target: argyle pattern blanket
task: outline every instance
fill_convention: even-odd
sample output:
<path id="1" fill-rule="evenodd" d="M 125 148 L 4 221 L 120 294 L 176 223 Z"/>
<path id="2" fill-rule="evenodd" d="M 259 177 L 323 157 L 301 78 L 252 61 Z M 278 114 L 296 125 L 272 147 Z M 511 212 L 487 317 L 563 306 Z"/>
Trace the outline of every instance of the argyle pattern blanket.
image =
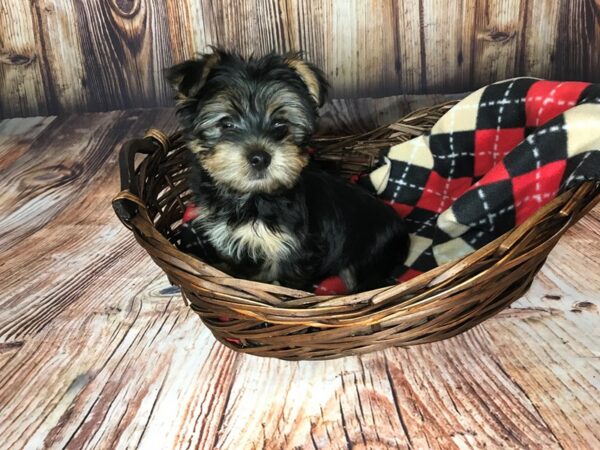
<path id="1" fill-rule="evenodd" d="M 477 90 L 455 105 L 435 124 L 430 133 L 381 151 L 378 165 L 372 172 L 359 178 L 358 183 L 375 193 L 394 208 L 407 222 L 411 238 L 409 255 L 403 266 L 395 269 L 396 281 L 402 282 L 437 266 L 460 258 L 478 249 L 521 223 L 559 194 L 584 180 L 600 180 L 600 86 L 582 82 L 560 82 L 526 78 L 517 78 L 496 83 Z"/>
<path id="2" fill-rule="evenodd" d="M 600 180 L 600 86 L 583 82 L 562 82 L 525 78 L 516 78 L 489 85 L 472 93 L 449 110 L 427 134 L 382 150 L 376 167 L 369 173 L 361 175 L 355 181 L 390 205 L 406 220 L 411 239 L 409 254 L 404 264 L 395 268 L 390 282 L 403 282 L 437 266 L 460 258 L 478 249 L 521 223 L 559 194 L 585 180 Z M 330 277 L 314 288 L 317 294 L 344 294 L 346 289 L 340 277 Z M 191 241 L 197 240 L 188 224 L 197 213 L 191 204 L 184 215 L 183 245 L 189 250 Z"/>

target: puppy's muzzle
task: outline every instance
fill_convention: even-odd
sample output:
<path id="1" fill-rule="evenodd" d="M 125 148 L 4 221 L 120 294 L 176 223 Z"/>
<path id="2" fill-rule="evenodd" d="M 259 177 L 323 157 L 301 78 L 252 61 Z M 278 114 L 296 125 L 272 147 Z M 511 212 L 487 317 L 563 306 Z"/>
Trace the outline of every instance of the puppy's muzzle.
<path id="1" fill-rule="evenodd" d="M 252 168 L 258 171 L 262 171 L 268 167 L 271 161 L 271 157 L 270 154 L 263 150 L 255 150 L 250 152 L 247 156 L 248 161 Z"/>

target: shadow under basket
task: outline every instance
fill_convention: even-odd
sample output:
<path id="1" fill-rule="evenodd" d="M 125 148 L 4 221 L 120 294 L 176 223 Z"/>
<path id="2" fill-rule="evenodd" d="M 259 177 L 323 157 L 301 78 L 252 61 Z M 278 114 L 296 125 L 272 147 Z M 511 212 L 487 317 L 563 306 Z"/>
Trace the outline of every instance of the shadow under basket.
<path id="1" fill-rule="evenodd" d="M 179 250 L 176 245 L 183 213 L 190 194 L 186 185 L 187 170 L 182 142 L 178 133 L 169 137 L 156 130 L 150 130 L 145 138 L 128 141 L 120 152 L 122 190 L 112 202 L 118 216 L 173 284 L 179 286 L 186 303 L 193 309 L 221 343 L 237 351 L 262 356 L 293 360 L 328 359 L 375 351 L 394 346 L 405 346 L 442 340 L 463 332 L 501 311 L 523 295 L 561 235 L 600 200 L 600 183 L 586 182 L 556 198 L 519 226 L 468 256 L 420 275 L 402 284 L 351 295 L 322 296 L 283 287 L 234 278 Z M 452 102 L 416 111 L 393 124 L 360 135 L 322 137 L 315 140 L 316 158 L 329 170 L 347 176 L 367 170 L 374 162 L 380 148 L 402 142 L 424 133 L 452 106 Z"/>

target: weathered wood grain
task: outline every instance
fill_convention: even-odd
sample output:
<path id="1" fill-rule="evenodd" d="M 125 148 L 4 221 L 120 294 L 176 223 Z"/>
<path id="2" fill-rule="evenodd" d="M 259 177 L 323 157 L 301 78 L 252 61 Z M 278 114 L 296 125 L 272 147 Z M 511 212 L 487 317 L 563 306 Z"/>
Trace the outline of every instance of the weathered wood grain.
<path id="1" fill-rule="evenodd" d="M 170 51 L 173 62 L 179 62 L 194 57 L 196 53 L 206 51 L 211 40 L 207 35 L 210 31 L 207 27 L 211 24 L 211 20 L 205 20 L 205 12 L 210 19 L 210 17 L 203 6 L 201 1 L 196 1 L 192 2 L 184 1 L 178 2 L 166 1 L 167 22 L 170 39 Z"/>
<path id="2" fill-rule="evenodd" d="M 545 77 L 567 78 L 572 74 L 566 73 L 560 73 L 563 58 L 557 59 L 556 48 L 560 39 L 545 39 L 541 37 L 556 34 L 559 26 L 559 10 L 555 2 L 549 2 L 545 0 L 528 0 L 523 19 L 524 25 L 518 32 L 517 36 L 523 46 L 519 56 L 520 60 L 516 74 L 521 74 Z M 589 76 L 581 74 L 583 78 Z M 571 42 L 571 46 L 576 45 Z"/>
<path id="3" fill-rule="evenodd" d="M 237 0 L 170 0 L 163 2 L 144 0 L 34 1 L 4 0 L 0 6 L 0 117 L 153 106 L 170 104 L 171 93 L 162 76 L 165 67 L 218 44 L 247 54 L 273 51 L 301 50 L 325 71 L 332 84 L 334 97 L 362 98 L 403 94 L 430 94 L 469 91 L 502 78 L 524 75 L 552 78 L 600 81 L 600 5 L 592 0 L 492 0 L 448 2 L 444 0 L 259 0 L 244 2 Z"/>
<path id="4" fill-rule="evenodd" d="M 49 117 L 33 117 L 26 120 L 18 119 L 9 119 L 0 122 L 0 170 L 3 174 L 30 149 L 32 143 L 56 118 L 51 116 Z"/>
<path id="5" fill-rule="evenodd" d="M 595 208 L 590 214 L 568 232 L 553 252 L 529 292 L 518 304 L 521 310 L 507 310 L 495 320 L 487 322 L 485 326 L 489 333 L 493 351 L 502 362 L 507 374 L 526 392 L 539 413 L 560 442 L 565 442 L 569 448 L 596 448 L 600 446 L 600 407 L 597 400 L 600 393 L 600 331 L 598 327 L 600 315 L 600 272 L 598 265 L 600 258 L 600 226 L 600 208 Z"/>
<path id="6" fill-rule="evenodd" d="M 597 50 L 600 43 L 600 4 L 594 0 L 574 0 L 566 2 L 561 2 L 560 8 L 558 12 L 559 16 L 557 32 L 556 47 L 553 62 L 553 77 L 564 78 L 569 75 L 569 67 L 577 67 L 582 77 L 589 78 L 598 74 L 598 64 L 600 60 L 600 56 Z"/>
<path id="7" fill-rule="evenodd" d="M 519 0 L 486 0 L 481 2 L 476 2 L 475 13 L 475 27 L 473 39 L 473 60 L 482 66 L 486 67 L 486 71 L 479 71 L 475 65 L 471 67 L 474 83 L 480 86 L 487 84 L 492 80 L 499 80 L 512 77 L 516 75 L 523 75 L 519 71 L 520 53 L 523 49 L 522 34 L 525 30 L 525 16 L 528 11 L 526 2 Z M 545 39 L 538 35 L 536 39 Z"/>
<path id="8" fill-rule="evenodd" d="M 43 77 L 44 64 L 42 60 L 43 49 L 35 36 L 34 23 L 34 15 L 29 2 L 6 2 L 2 1 L 0 7 L 0 118 L 24 115 L 48 114 L 50 110 L 46 93 L 48 86 L 44 86 Z"/>
<path id="9" fill-rule="evenodd" d="M 118 147 L 129 137 L 142 134 L 152 124 L 167 128 L 174 126 L 174 118 L 170 110 L 157 117 L 157 111 L 135 112 L 124 113 L 115 112 L 99 115 L 87 114 L 55 120 L 30 143 L 29 150 L 2 171 L 0 211 L 0 254 L 3 262 L 0 266 L 1 288 L 4 314 L 0 318 L 0 342 L 8 343 L 22 341 L 28 334 L 37 332 L 62 310 L 95 279 L 102 276 L 118 259 L 120 241 L 116 239 L 114 247 L 104 245 L 104 240 L 113 237 L 114 231 L 103 227 L 113 216 L 110 206 L 110 199 L 118 187 L 115 168 Z M 60 262 L 67 258 L 65 263 L 75 267 L 86 266 L 88 275 L 76 274 L 62 268 Z"/>
<path id="10" fill-rule="evenodd" d="M 170 64 L 169 42 L 166 23 L 166 11 L 163 2 L 137 1 L 110 1 L 93 0 L 84 2 L 75 2 L 75 16 L 70 20 L 75 20 L 81 32 L 81 47 L 85 77 L 85 87 L 81 87 L 90 94 L 89 110 L 106 110 L 134 105 L 139 106 L 149 106 L 157 103 L 164 103 L 170 95 L 162 75 L 162 69 Z"/>
<path id="11" fill-rule="evenodd" d="M 411 16 L 414 21 L 419 20 L 420 27 L 410 26 L 399 38 L 411 41 L 419 29 L 418 47 L 419 55 L 420 66 L 415 65 L 415 58 L 408 57 L 402 61 L 407 68 L 420 67 L 419 91 L 412 87 L 413 92 L 459 92 L 479 87 L 479 80 L 475 79 L 475 73 L 489 74 L 490 68 L 478 60 L 480 56 L 471 49 L 481 41 L 481 37 L 475 34 L 475 27 L 484 27 L 486 22 L 475 14 L 480 7 L 481 2 L 463 1 L 455 2 L 451 8 L 445 0 L 419 1 L 419 9 L 411 2 L 399 2 L 405 5 L 405 10 L 400 12 L 400 17 Z"/>
<path id="12" fill-rule="evenodd" d="M 77 25 L 74 2 L 57 2 L 53 0 L 41 0 L 31 3 L 35 38 L 41 47 L 40 60 L 46 95 L 54 113 L 67 112 L 77 110 L 79 105 L 83 104 L 90 105 L 90 91 L 86 87 L 86 74 L 84 62 L 87 54 L 82 51 L 80 30 Z"/>
<path id="13" fill-rule="evenodd" d="M 118 188 L 115 145 L 153 125 L 172 130 L 175 120 L 170 110 L 138 110 L 52 118 L 11 119 L 0 123 L 0 218 L 22 223 L 0 239 L 0 449 L 29 448 L 253 449 L 522 448 L 597 448 L 600 444 L 600 333 L 598 329 L 600 290 L 600 209 L 596 208 L 562 238 L 527 295 L 509 309 L 465 334 L 443 342 L 331 361 L 289 362 L 238 355 L 217 343 L 111 212 L 110 199 Z M 380 111 L 375 120 L 390 120 L 406 106 L 396 99 L 381 101 L 337 102 L 328 107 L 341 119 L 329 126 L 369 126 L 368 116 Z M 441 99 L 406 99 L 407 104 Z"/>

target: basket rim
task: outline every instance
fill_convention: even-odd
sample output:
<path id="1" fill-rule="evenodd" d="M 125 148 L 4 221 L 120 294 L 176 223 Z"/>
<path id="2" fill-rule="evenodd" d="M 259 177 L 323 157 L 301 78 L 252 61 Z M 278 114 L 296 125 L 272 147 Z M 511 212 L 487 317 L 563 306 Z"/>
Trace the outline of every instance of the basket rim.
<path id="1" fill-rule="evenodd" d="M 179 131 L 169 136 L 155 129 L 143 139 L 135 139 L 125 144 L 120 153 L 121 189 L 112 202 L 118 217 L 132 232 L 136 240 L 167 276 L 171 283 L 180 287 L 184 302 L 197 314 L 219 342 L 238 352 L 289 360 L 329 359 L 368 352 L 394 346 L 405 346 L 437 341 L 457 335 L 480 323 L 508 306 L 526 292 L 562 234 L 600 201 L 600 181 L 586 181 L 554 198 L 519 225 L 472 253 L 423 273 L 405 282 L 355 294 L 325 295 L 234 277 L 179 249 L 173 241 L 173 232 L 180 223 L 188 197 L 181 170 L 185 166 Z M 385 142 L 389 145 L 406 141 L 419 134 L 426 133 L 452 103 L 446 103 L 413 111 L 391 126 L 349 136 L 333 136 L 320 144 L 317 159 L 345 164 L 331 167 L 345 175 L 364 170 L 372 164 L 374 147 Z M 135 167 L 135 156 L 139 154 L 147 156 Z"/>

